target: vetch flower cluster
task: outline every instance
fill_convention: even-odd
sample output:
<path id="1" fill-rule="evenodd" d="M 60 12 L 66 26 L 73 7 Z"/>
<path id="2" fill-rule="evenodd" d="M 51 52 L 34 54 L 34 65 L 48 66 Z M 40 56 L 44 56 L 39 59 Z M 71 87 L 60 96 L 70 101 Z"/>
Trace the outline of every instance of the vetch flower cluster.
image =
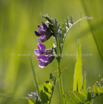
<path id="1" fill-rule="evenodd" d="M 39 66 L 40 68 L 44 68 L 44 66 L 46 66 L 53 61 L 54 57 L 52 53 L 53 53 L 53 50 L 51 49 L 44 50 L 47 48 L 42 44 L 41 43 L 46 41 L 47 40 L 52 36 L 52 32 L 50 31 L 48 26 L 43 22 L 42 21 L 42 26 L 38 25 L 38 31 L 35 31 L 36 36 L 38 36 L 39 37 L 38 42 L 40 43 L 37 44 L 38 48 L 39 49 L 35 49 L 34 52 L 38 57 L 36 58 L 39 62 Z"/>
<path id="2" fill-rule="evenodd" d="M 53 53 L 53 49 L 49 49 L 45 50 L 47 48 L 42 44 L 41 43 L 44 42 L 50 38 L 53 34 L 49 27 L 43 22 L 42 21 L 42 26 L 38 25 L 38 31 L 35 31 L 36 37 L 37 35 L 39 37 L 38 41 L 39 43 L 37 44 L 38 48 L 39 49 L 35 49 L 34 52 L 38 57 L 36 58 L 39 62 L 39 66 L 40 68 L 44 68 L 44 66 L 46 66 L 53 61 L 54 57 L 52 53 Z"/>

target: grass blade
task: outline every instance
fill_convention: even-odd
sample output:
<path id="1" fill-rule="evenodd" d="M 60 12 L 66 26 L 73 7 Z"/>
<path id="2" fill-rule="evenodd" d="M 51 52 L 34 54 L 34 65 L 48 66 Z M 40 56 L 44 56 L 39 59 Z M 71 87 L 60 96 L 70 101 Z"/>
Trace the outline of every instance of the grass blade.
<path id="1" fill-rule="evenodd" d="M 83 8 L 85 12 L 85 13 L 87 16 L 92 15 L 94 19 L 93 21 L 88 21 L 89 27 L 91 31 L 93 37 L 96 45 L 99 53 L 102 60 L 103 62 L 103 44 L 102 46 L 103 42 L 103 37 L 102 32 L 103 34 L 103 29 L 99 27 L 102 27 L 103 25 L 103 18 L 100 18 L 103 17 L 102 13 L 102 9 L 101 6 L 102 8 L 102 3 L 99 3 L 102 1 L 98 1 L 94 0 L 95 3 L 96 1 L 96 5 L 94 5 L 96 6 L 92 5 L 92 2 L 90 1 L 87 2 L 86 0 L 80 0 Z M 95 8 L 98 4 L 98 8 L 100 8 L 95 10 L 97 11 L 94 10 L 94 6 Z M 97 15 L 96 13 L 98 12 L 98 13 Z M 100 16 L 98 14 L 101 14 Z"/>
<path id="2" fill-rule="evenodd" d="M 39 96 L 39 90 L 38 83 L 36 75 L 33 64 L 31 57 L 30 55 L 30 57 L 31 67 L 34 80 L 36 90 Z"/>
<path id="3" fill-rule="evenodd" d="M 82 90 L 82 72 L 81 59 L 81 38 L 79 38 L 79 41 L 77 51 L 77 58 L 76 56 L 77 59 L 75 67 L 74 78 L 74 85 L 73 88 L 74 86 L 73 90 L 76 91 L 80 91 L 81 88 Z"/>

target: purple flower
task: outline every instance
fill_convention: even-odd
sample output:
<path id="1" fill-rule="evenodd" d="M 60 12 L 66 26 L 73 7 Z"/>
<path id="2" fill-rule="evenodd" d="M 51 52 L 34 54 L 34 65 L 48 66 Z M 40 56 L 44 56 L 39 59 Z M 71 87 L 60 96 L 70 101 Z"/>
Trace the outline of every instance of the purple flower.
<path id="1" fill-rule="evenodd" d="M 34 50 L 35 55 L 40 55 L 44 54 L 45 50 L 46 47 L 43 45 L 39 43 L 37 45 L 38 47 L 39 48 Z"/>
<path id="2" fill-rule="evenodd" d="M 35 59 L 39 60 L 39 66 L 40 68 L 44 68 L 44 66 L 46 66 L 53 61 L 54 57 L 52 54 L 53 50 L 52 52 L 52 49 L 50 49 L 44 50 L 47 48 L 42 44 L 38 43 L 38 45 L 37 43 L 38 49 L 35 49 L 34 52 L 36 55 L 40 55 Z"/>
<path id="3" fill-rule="evenodd" d="M 53 61 L 54 57 L 55 56 L 49 55 L 51 56 L 47 55 L 43 55 L 45 56 L 39 56 L 38 55 L 37 60 L 39 60 L 39 66 L 40 68 L 44 68 L 44 66 L 46 66 Z"/>
<path id="4" fill-rule="evenodd" d="M 52 53 L 52 49 L 50 49 L 44 50 L 47 48 L 42 44 L 38 43 L 37 45 L 38 47 L 39 48 L 34 50 L 35 55 L 38 55 L 36 56 L 40 55 L 44 55 L 51 54 Z"/>
<path id="5" fill-rule="evenodd" d="M 35 33 L 38 37 L 39 36 L 38 42 L 42 43 L 43 42 L 44 42 L 49 39 L 52 35 L 52 34 L 48 29 L 47 25 L 46 24 L 42 22 L 42 26 L 38 25 L 38 31 L 35 31 Z"/>

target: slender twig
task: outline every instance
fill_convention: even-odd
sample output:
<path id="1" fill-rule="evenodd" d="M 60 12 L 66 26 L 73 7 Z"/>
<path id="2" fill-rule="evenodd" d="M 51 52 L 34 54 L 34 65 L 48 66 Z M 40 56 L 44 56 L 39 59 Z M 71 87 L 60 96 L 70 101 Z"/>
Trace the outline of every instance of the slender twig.
<path id="1" fill-rule="evenodd" d="M 23 97 L 17 96 L 13 96 L 2 94 L 0 94 L 0 97 L 4 97 L 15 98 L 24 99 L 28 99 L 28 97 Z"/>
<path id="2" fill-rule="evenodd" d="M 71 28 L 76 24 L 82 20 L 86 19 L 90 20 L 88 19 L 93 19 L 93 17 L 90 17 L 86 16 L 82 18 L 81 18 L 72 24 L 70 26 L 67 30 L 67 31 L 64 35 L 64 40 L 62 48 L 63 51 L 63 48 L 66 36 Z"/>
<path id="3" fill-rule="evenodd" d="M 98 96 L 95 96 L 90 99 L 92 100 Z M 85 103 L 89 101 L 91 100 L 86 100 Z M 103 95 L 103 94 L 98 95 L 101 96 Z"/>

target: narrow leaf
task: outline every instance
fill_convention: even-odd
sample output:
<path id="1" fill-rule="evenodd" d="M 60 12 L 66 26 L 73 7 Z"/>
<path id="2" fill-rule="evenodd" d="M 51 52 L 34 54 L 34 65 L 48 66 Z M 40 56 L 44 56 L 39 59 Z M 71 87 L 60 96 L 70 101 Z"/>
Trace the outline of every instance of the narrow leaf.
<path id="1" fill-rule="evenodd" d="M 57 29 L 58 23 L 57 18 L 55 18 L 55 26 Z"/>
<path id="2" fill-rule="evenodd" d="M 29 100 L 28 98 L 28 103 L 31 104 L 41 104 L 41 102 L 32 98 L 30 98 Z"/>
<path id="3" fill-rule="evenodd" d="M 88 101 L 91 101 L 92 97 L 91 98 L 92 90 L 89 90 L 88 92 L 88 96 L 87 97 Z"/>
<path id="4" fill-rule="evenodd" d="M 103 93 L 103 87 L 100 86 L 100 92 Z"/>
<path id="5" fill-rule="evenodd" d="M 74 95 L 76 96 L 79 101 L 79 102 L 84 103 L 85 101 L 84 97 L 83 96 L 83 95 L 76 91 L 74 91 Z"/>
<path id="6" fill-rule="evenodd" d="M 65 94 L 64 96 L 66 103 L 67 104 L 73 104 L 69 97 L 68 98 Z"/>
<path id="7" fill-rule="evenodd" d="M 80 91 L 83 96 L 87 99 L 88 93 L 86 90 L 82 89 Z"/>
<path id="8" fill-rule="evenodd" d="M 66 34 L 66 25 L 64 20 L 64 31 Z"/>
<path id="9" fill-rule="evenodd" d="M 49 104 L 47 102 L 49 101 L 49 97 L 45 92 L 41 90 L 40 94 L 41 100 L 43 104 Z"/>
<path id="10" fill-rule="evenodd" d="M 76 91 L 80 91 L 81 88 L 82 90 L 82 68 L 81 63 L 82 65 L 81 58 L 81 38 L 79 38 L 79 41 L 77 50 L 77 54 L 75 55 L 77 55 L 76 60 L 77 58 L 76 62 L 74 74 L 74 85 L 73 88 L 74 86 L 73 90 Z"/>
<path id="11" fill-rule="evenodd" d="M 31 104 L 36 104 L 34 103 L 29 99 L 28 98 L 28 103 Z"/>
<path id="12" fill-rule="evenodd" d="M 70 19 L 72 25 L 73 23 L 73 16 L 71 14 Z"/>
<path id="13" fill-rule="evenodd" d="M 69 95 L 73 103 L 74 104 L 79 104 L 79 103 L 78 99 L 74 96 L 73 92 L 69 91 Z"/>
<path id="14" fill-rule="evenodd" d="M 48 15 L 42 15 L 42 17 L 49 21 L 49 22 L 54 24 L 52 19 L 50 19 Z"/>
<path id="15" fill-rule="evenodd" d="M 100 95 L 100 90 L 95 84 L 93 87 L 93 92 L 96 96 Z"/>
<path id="16" fill-rule="evenodd" d="M 50 75 L 49 79 L 51 79 L 51 80 L 55 87 L 56 82 L 56 78 L 51 72 Z"/>
<path id="17" fill-rule="evenodd" d="M 67 19 L 67 26 L 69 29 L 69 16 Z"/>

